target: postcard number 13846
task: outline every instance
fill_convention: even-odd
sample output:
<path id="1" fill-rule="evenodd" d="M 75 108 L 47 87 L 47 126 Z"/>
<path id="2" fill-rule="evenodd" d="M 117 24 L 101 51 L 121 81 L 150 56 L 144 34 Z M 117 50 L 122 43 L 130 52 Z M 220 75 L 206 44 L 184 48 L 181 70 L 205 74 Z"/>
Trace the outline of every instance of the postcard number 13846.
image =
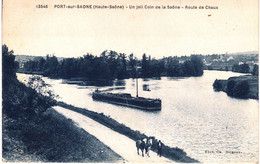
<path id="1" fill-rule="evenodd" d="M 42 9 L 47 8 L 48 8 L 48 5 L 44 4 L 39 4 L 35 6 L 37 7 L 35 8 L 44 8 Z"/>

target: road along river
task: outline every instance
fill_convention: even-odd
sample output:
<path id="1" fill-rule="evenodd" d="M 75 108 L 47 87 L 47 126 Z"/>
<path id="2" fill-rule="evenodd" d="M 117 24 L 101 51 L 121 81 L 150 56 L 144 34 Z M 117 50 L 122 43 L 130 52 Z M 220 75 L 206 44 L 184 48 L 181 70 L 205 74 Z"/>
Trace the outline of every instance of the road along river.
<path id="1" fill-rule="evenodd" d="M 108 146 L 128 162 L 134 163 L 137 162 L 159 163 L 167 163 L 172 162 L 170 163 L 174 162 L 170 160 L 163 157 L 158 157 L 156 153 L 149 151 L 150 157 L 146 156 L 146 154 L 143 158 L 141 155 L 141 151 L 140 150 L 140 155 L 137 154 L 136 146 L 135 145 L 135 141 L 132 140 L 127 137 L 112 130 L 91 119 L 90 118 L 68 109 L 63 108 L 63 107 L 62 107 L 57 106 L 53 107 L 56 111 L 62 114 L 66 117 L 74 121 L 79 127 L 84 129 L 85 130 L 89 133 L 93 135 L 97 138 L 102 142 Z"/>

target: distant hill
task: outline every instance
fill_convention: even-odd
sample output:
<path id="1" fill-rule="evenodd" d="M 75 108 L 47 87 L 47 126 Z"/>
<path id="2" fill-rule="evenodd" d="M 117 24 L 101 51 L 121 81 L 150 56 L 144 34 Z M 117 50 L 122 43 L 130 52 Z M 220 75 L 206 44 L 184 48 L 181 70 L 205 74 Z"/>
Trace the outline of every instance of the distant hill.
<path id="1" fill-rule="evenodd" d="M 241 52 L 233 53 L 229 53 L 227 54 L 234 55 L 252 55 L 259 54 L 259 52 L 257 51 L 249 51 L 245 52 Z"/>
<path id="2" fill-rule="evenodd" d="M 42 58 L 46 59 L 46 56 L 37 56 L 23 55 L 15 55 L 15 61 L 19 62 L 19 68 L 22 68 L 25 62 L 26 63 L 27 61 L 34 60 L 40 60 Z M 60 61 L 64 59 L 64 57 L 57 57 L 58 61 Z"/>
<path id="3" fill-rule="evenodd" d="M 22 62 L 26 62 L 30 60 L 36 60 L 42 58 L 46 59 L 46 56 L 37 56 L 23 55 L 15 55 L 15 61 Z M 58 61 L 60 61 L 64 59 L 64 57 L 57 57 Z"/>

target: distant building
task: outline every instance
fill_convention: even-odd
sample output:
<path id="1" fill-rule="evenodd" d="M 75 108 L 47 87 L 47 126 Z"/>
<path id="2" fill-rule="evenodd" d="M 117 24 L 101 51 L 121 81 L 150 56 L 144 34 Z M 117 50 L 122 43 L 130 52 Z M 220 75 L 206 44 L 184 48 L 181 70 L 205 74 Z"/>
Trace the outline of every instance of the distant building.
<path id="1" fill-rule="evenodd" d="M 231 55 L 228 59 L 227 57 L 227 61 L 229 61 L 234 60 L 234 59 Z"/>

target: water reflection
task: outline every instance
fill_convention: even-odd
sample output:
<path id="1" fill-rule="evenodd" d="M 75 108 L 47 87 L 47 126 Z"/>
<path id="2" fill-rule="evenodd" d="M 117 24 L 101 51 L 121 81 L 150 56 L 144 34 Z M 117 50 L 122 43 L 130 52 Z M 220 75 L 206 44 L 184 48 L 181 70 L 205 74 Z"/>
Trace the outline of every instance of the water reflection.
<path id="1" fill-rule="evenodd" d="M 101 79 L 95 80 L 83 80 L 85 81 L 79 80 L 71 80 L 63 79 L 62 82 L 62 84 L 72 84 L 72 85 L 74 84 L 82 86 L 101 86 L 99 87 L 104 86 L 112 86 L 114 85 L 114 81 L 112 80 Z"/>
<path id="2" fill-rule="evenodd" d="M 179 81 L 181 79 L 185 79 L 185 77 L 166 77 L 168 81 L 169 80 L 174 80 Z"/>
<path id="3" fill-rule="evenodd" d="M 106 92 L 119 90 L 123 90 L 127 87 L 113 87 L 105 89 L 101 90 L 103 91 L 107 91 Z"/>
<path id="4" fill-rule="evenodd" d="M 161 77 L 155 77 L 151 78 L 142 78 L 143 81 L 148 81 L 146 82 L 153 80 L 161 80 Z"/>
<path id="5" fill-rule="evenodd" d="M 114 85 L 117 86 L 125 86 L 126 84 L 125 80 L 114 80 Z"/>
<path id="6" fill-rule="evenodd" d="M 150 78 L 144 78 L 141 80 L 146 81 L 150 81 L 152 79 Z"/>
<path id="7" fill-rule="evenodd" d="M 143 91 L 151 91 L 148 84 L 143 84 Z"/>
<path id="8" fill-rule="evenodd" d="M 154 77 L 153 80 L 161 80 L 161 77 Z"/>

